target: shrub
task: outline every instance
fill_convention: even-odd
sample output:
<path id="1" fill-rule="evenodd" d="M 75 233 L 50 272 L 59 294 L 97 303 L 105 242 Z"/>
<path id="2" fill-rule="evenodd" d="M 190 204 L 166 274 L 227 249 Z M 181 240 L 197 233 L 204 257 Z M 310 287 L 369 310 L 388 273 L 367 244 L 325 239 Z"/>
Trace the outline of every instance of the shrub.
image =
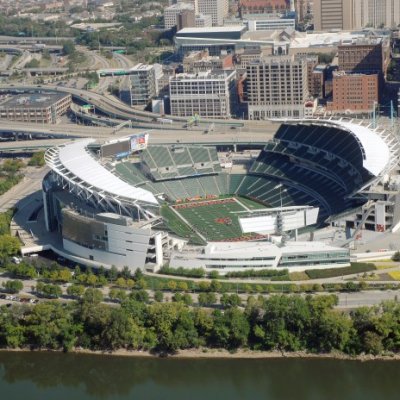
<path id="1" fill-rule="evenodd" d="M 205 275 L 205 271 L 203 268 L 199 268 L 187 269 L 182 267 L 176 268 L 172 268 L 164 266 L 159 271 L 160 274 L 176 276 L 181 276 L 195 278 L 203 278 Z"/>
<path id="2" fill-rule="evenodd" d="M 336 277 L 338 276 L 362 273 L 367 271 L 371 271 L 376 269 L 375 265 L 370 263 L 352 263 L 350 267 L 336 268 L 332 268 L 313 270 L 305 270 L 306 274 L 312 279 L 316 279 Z"/>

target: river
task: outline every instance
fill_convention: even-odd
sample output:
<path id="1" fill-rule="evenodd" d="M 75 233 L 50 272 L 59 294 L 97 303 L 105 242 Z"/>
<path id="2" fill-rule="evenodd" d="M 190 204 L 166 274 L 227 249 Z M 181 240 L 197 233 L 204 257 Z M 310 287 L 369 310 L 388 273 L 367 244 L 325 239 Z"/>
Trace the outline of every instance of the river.
<path id="1" fill-rule="evenodd" d="M 268 359 L 262 360 L 228 359 L 156 359 L 52 353 L 30 353 L 0 352 L 0 391 L 2 400 L 45 400 L 49 399 L 62 400 L 109 399 L 212 400 L 242 400 L 246 399 L 281 400 L 384 400 L 399 399 L 400 361 L 371 361 L 367 362 L 317 359 Z"/>

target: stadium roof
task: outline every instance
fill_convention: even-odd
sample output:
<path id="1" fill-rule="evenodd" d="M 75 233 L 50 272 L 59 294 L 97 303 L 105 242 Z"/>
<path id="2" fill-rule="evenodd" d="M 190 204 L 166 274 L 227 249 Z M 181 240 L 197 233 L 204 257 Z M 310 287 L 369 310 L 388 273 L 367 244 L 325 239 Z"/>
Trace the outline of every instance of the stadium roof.
<path id="1" fill-rule="evenodd" d="M 212 27 L 196 27 L 184 28 L 178 31 L 177 34 L 178 36 L 182 34 L 186 34 L 205 33 L 203 32 L 210 33 L 232 32 L 241 32 L 246 30 L 245 26 L 240 25 L 242 26 L 234 26 Z"/>
<path id="2" fill-rule="evenodd" d="M 335 121 L 336 124 L 351 132 L 358 140 L 361 144 L 364 152 L 364 159 L 363 164 L 364 168 L 377 177 L 381 172 L 382 173 L 390 161 L 391 156 L 389 146 L 378 133 L 364 126 L 348 122 L 340 121 Z"/>
<path id="3" fill-rule="evenodd" d="M 59 161 L 69 172 L 89 186 L 96 188 L 96 190 L 111 194 L 116 198 L 120 197 L 134 201 L 141 201 L 154 204 L 158 204 L 158 202 L 152 193 L 143 189 L 134 187 L 120 179 L 120 178 L 113 174 L 98 162 L 86 149 L 87 145 L 95 141 L 94 139 L 84 139 L 64 146 L 59 148 Z"/>
<path id="4" fill-rule="evenodd" d="M 300 120 L 276 119 L 276 121 L 283 121 L 293 123 L 312 123 L 325 125 L 328 124 L 341 128 L 352 134 L 360 144 L 360 148 L 363 155 L 363 167 L 375 176 L 380 175 L 390 163 L 391 159 L 391 152 L 389 146 L 377 131 L 368 127 L 353 123 L 340 120 L 318 119 Z"/>

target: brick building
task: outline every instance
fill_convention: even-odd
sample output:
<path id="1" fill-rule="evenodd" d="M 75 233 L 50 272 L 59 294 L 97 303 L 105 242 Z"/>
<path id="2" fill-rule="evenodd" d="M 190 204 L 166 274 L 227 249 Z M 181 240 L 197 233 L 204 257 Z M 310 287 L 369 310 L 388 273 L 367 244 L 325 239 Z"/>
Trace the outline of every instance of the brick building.
<path id="1" fill-rule="evenodd" d="M 357 114 L 369 113 L 373 110 L 374 104 L 379 101 L 379 78 L 378 74 L 347 74 L 344 72 L 335 72 L 333 76 L 333 100 L 327 103 L 327 110 L 333 113 L 345 113 L 349 112 Z"/>

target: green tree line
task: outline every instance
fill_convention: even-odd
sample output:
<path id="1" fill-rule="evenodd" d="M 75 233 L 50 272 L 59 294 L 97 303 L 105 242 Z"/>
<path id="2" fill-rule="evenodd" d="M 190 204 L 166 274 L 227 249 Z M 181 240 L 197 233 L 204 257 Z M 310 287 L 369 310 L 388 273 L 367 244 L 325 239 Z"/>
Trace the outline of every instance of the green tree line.
<path id="1" fill-rule="evenodd" d="M 232 304 L 223 311 L 189 307 L 182 301 L 146 304 L 147 299 L 131 295 L 123 299 L 120 307 L 105 305 L 102 301 L 102 294 L 98 289 L 88 288 L 81 299 L 64 304 L 57 302 L 46 302 L 35 305 L 15 305 L 9 308 L 2 306 L 0 310 L 0 346 L 4 348 L 22 347 L 70 350 L 77 346 L 89 349 L 113 350 L 122 348 L 150 350 L 159 353 L 172 353 L 182 349 L 191 349 L 201 347 L 233 350 L 243 348 L 255 350 L 304 351 L 315 353 L 343 352 L 350 355 L 369 354 L 398 353 L 400 349 L 400 304 L 393 301 L 369 308 L 365 307 L 346 313 L 333 309 L 338 299 L 334 296 L 301 297 L 297 295 L 287 296 L 275 295 L 267 299 L 250 297 L 244 310 Z"/>

